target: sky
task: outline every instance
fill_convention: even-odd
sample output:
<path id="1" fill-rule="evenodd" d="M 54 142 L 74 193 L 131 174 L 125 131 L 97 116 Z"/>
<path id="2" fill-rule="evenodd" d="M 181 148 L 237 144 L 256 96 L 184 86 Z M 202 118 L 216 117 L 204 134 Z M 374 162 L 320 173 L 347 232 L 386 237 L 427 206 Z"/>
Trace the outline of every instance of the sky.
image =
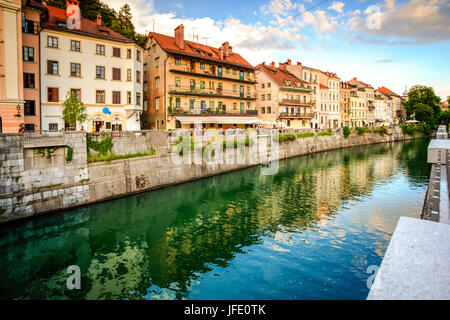
<path id="1" fill-rule="evenodd" d="M 450 0 L 292 0 L 232 0 L 220 1 L 208 0 L 103 0 L 117 11 L 125 2 L 131 6 L 135 27 L 139 33 L 152 31 L 173 36 L 175 28 L 180 24 L 185 25 L 185 38 L 202 43 L 218 47 L 227 40 L 233 48 L 254 66 L 262 62 L 284 62 L 290 59 L 295 63 L 299 60 L 303 65 L 336 73 L 345 82 L 355 77 L 375 87 L 385 86 L 401 95 L 405 89 L 417 84 L 432 86 L 443 101 L 450 93 Z"/>

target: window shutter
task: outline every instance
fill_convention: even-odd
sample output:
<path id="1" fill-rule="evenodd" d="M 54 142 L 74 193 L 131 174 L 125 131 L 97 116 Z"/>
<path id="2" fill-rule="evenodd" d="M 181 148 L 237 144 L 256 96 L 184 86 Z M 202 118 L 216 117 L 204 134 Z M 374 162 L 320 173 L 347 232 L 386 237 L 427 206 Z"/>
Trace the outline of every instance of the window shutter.
<path id="1" fill-rule="evenodd" d="M 47 61 L 47 74 L 53 74 L 53 66 L 52 61 Z"/>

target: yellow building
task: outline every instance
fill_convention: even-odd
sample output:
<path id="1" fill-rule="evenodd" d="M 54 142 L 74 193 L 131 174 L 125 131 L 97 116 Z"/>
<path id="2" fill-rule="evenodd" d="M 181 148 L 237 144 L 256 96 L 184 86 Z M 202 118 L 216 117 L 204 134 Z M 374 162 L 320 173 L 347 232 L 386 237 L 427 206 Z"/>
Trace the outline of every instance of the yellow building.
<path id="1" fill-rule="evenodd" d="M 351 115 L 351 111 L 350 100 L 351 100 L 350 95 L 352 87 L 349 83 L 345 82 L 340 82 L 340 117 L 341 125 L 342 127 L 347 126 L 351 126 L 350 119 Z"/>
<path id="2" fill-rule="evenodd" d="M 280 63 L 278 69 L 273 62 L 269 65 L 261 64 L 256 67 L 256 74 L 258 85 L 258 96 L 256 104 L 260 119 L 266 122 L 283 122 L 286 128 L 299 129 L 311 129 L 314 115 L 312 110 L 313 106 L 311 95 L 313 91 L 308 83 L 298 78 L 291 73 L 287 71 L 287 65 Z"/>
<path id="3" fill-rule="evenodd" d="M 257 113 L 255 106 L 256 95 L 254 67 L 238 54 L 232 51 L 232 47 L 226 42 L 219 48 L 184 40 L 184 26 L 180 25 L 175 30 L 175 37 L 154 33 L 150 33 L 145 46 L 146 50 L 144 57 L 144 111 L 142 116 L 143 128 L 166 129 L 172 129 L 181 128 L 185 129 L 194 128 L 195 124 L 200 124 L 205 128 L 249 127 L 258 122 Z"/>

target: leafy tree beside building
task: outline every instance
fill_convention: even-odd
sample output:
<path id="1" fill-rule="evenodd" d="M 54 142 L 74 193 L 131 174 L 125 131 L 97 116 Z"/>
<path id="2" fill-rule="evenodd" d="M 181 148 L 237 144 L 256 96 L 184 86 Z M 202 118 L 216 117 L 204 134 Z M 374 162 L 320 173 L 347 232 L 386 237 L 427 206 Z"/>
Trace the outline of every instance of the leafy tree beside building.
<path id="1" fill-rule="evenodd" d="M 408 118 L 410 118 L 414 115 L 415 119 L 421 122 L 432 124 L 436 124 L 438 121 L 441 114 L 440 99 L 435 93 L 433 88 L 421 85 L 416 85 L 409 90 L 408 96 L 408 100 L 404 104 L 407 114 Z"/>

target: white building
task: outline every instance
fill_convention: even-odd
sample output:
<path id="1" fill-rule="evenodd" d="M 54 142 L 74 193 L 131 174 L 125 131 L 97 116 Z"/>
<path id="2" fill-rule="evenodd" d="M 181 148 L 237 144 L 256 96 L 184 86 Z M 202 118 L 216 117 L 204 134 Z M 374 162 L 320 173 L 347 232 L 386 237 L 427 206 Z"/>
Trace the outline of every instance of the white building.
<path id="1" fill-rule="evenodd" d="M 77 124 L 77 130 L 83 129 L 89 132 L 96 131 L 126 131 L 140 130 L 140 117 L 143 107 L 143 49 L 131 40 L 103 26 L 99 15 L 96 23 L 81 16 L 80 24 L 73 29 L 67 25 L 68 20 L 64 9 L 48 6 L 48 12 L 45 17 L 40 35 L 41 65 L 41 89 L 42 129 L 51 131 L 64 129 L 65 125 L 61 117 L 63 103 L 70 93 L 77 95 L 87 108 L 89 116 L 87 121 L 82 124 Z M 68 5 L 78 6 L 78 1 L 67 1 Z"/>

